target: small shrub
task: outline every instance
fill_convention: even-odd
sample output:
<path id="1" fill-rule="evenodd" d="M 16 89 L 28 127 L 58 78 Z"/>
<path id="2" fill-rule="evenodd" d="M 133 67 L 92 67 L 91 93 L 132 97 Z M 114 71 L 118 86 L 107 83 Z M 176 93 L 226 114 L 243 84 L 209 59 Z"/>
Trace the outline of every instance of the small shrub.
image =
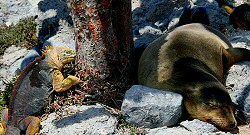
<path id="1" fill-rule="evenodd" d="M 30 49 L 33 46 L 38 44 L 38 38 L 36 35 L 36 28 L 37 24 L 35 23 L 35 19 L 34 17 L 30 17 L 30 18 L 23 20 L 21 20 L 18 24 L 9 26 L 9 27 L 5 25 L 0 26 L 0 55 L 2 55 L 6 49 L 7 48 L 12 45 L 17 45 L 26 47 Z"/>

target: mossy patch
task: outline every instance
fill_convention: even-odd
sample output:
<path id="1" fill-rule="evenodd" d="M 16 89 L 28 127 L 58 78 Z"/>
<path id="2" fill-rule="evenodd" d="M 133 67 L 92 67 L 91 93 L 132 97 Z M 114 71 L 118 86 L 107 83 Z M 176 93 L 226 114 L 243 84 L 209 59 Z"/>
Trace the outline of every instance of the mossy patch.
<path id="1" fill-rule="evenodd" d="M 38 43 L 38 38 L 36 35 L 36 28 L 37 24 L 35 22 L 35 17 L 31 17 L 20 21 L 18 24 L 9 26 L 3 25 L 0 26 L 0 55 L 2 55 L 7 48 L 12 45 L 24 46 L 25 47 L 29 49 L 35 45 L 39 44 Z"/>

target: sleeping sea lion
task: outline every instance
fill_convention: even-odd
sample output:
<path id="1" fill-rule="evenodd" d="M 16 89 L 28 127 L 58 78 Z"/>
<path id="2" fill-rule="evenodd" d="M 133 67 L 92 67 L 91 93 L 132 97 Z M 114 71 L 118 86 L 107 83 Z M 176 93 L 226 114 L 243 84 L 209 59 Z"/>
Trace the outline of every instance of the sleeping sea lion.
<path id="1" fill-rule="evenodd" d="M 237 124 L 234 115 L 234 105 L 223 83 L 224 81 L 224 75 L 231 65 L 237 62 L 245 60 L 250 60 L 250 51 L 242 48 L 234 48 L 223 34 L 212 28 L 203 24 L 193 23 L 194 24 L 189 24 L 178 27 L 173 31 L 160 37 L 149 45 L 145 50 L 140 58 L 138 70 L 138 83 L 144 85 L 163 90 L 168 90 L 182 94 L 185 108 L 191 117 L 199 119 L 203 121 L 211 123 L 223 130 L 231 130 L 235 128 Z"/>

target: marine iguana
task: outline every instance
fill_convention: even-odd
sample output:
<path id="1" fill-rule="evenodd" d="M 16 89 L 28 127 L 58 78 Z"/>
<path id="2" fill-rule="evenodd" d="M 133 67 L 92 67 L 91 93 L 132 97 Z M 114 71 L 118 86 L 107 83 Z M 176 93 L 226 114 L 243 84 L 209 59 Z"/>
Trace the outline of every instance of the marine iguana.
<path id="1" fill-rule="evenodd" d="M 13 90 L 11 94 L 9 108 L 3 111 L 2 120 L 2 128 L 5 128 L 0 130 L 4 131 L 8 135 L 17 135 L 23 132 L 27 135 L 33 135 L 39 133 L 40 123 L 40 119 L 35 116 L 42 112 L 43 109 L 47 103 L 49 95 L 52 91 L 52 87 L 57 92 L 62 92 L 68 90 L 72 86 L 83 82 L 78 78 L 74 76 L 70 75 L 66 78 L 62 75 L 61 71 L 64 65 L 73 61 L 74 61 L 75 55 L 74 51 L 68 48 L 62 47 L 54 47 L 48 46 L 43 52 L 42 56 L 38 58 L 34 61 L 28 64 L 26 68 L 22 72 L 18 78 L 16 82 Z"/>

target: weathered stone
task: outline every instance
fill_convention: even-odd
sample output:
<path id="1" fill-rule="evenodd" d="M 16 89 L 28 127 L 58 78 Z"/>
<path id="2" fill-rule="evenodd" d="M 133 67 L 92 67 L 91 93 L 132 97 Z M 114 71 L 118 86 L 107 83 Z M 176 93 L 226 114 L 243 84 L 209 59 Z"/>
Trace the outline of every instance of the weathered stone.
<path id="1" fill-rule="evenodd" d="M 172 92 L 166 91 L 162 91 L 154 89 L 149 88 L 141 85 L 134 85 L 126 92 L 122 106 L 121 110 L 127 122 L 140 126 L 152 128 L 164 126 L 169 126 L 173 125 L 177 123 L 182 114 L 182 96 L 178 94 Z"/>
<path id="2" fill-rule="evenodd" d="M 18 47 L 17 47 L 13 45 L 5 50 L 4 54 L 0 60 L 0 91 L 3 91 L 5 89 L 5 85 L 4 82 L 11 82 L 14 77 L 15 77 L 17 69 L 20 68 L 22 61 L 24 57 L 28 52 L 28 50 L 24 48 Z"/>
<path id="3" fill-rule="evenodd" d="M 45 44 L 44 42 L 43 47 L 50 45 L 55 47 L 56 46 L 61 46 L 70 48 L 74 50 L 75 50 L 75 45 L 74 34 L 73 29 L 68 29 L 68 30 L 61 33 L 59 33 L 45 41 Z"/>
<path id="4" fill-rule="evenodd" d="M 178 1 L 172 0 L 167 0 L 169 1 L 163 0 L 152 0 L 150 1 L 142 1 L 143 4 L 147 6 L 148 6 L 148 12 L 146 14 L 146 19 L 151 22 L 155 22 L 159 20 L 163 20 L 168 17 L 172 13 L 175 8 L 178 8 L 184 5 L 185 1 L 186 0 L 176 0 Z"/>
<path id="5" fill-rule="evenodd" d="M 72 18 L 70 15 L 70 9 L 68 8 L 67 1 L 65 0 L 56 0 L 50 1 L 52 0 L 41 0 L 38 4 L 38 16 L 37 20 L 38 28 L 38 37 L 41 43 L 42 42 L 43 43 L 48 39 L 59 33 L 69 32 L 73 32 L 73 23 Z"/>
<path id="6" fill-rule="evenodd" d="M 226 87 L 229 88 L 229 92 L 233 102 L 237 105 L 246 113 L 248 118 L 250 119 L 250 73 L 250 60 L 248 61 L 240 62 L 233 65 L 228 71 L 225 83 Z M 245 48 L 250 49 L 250 45 L 249 47 L 250 41 L 249 42 L 250 36 L 250 32 L 238 32 L 238 34 L 235 34 L 233 35 L 229 38 L 233 46 L 236 47 Z M 237 36 L 240 35 L 242 36 Z"/>
<path id="7" fill-rule="evenodd" d="M 156 29 L 158 28 L 153 25 L 149 23 L 150 24 L 145 23 L 144 25 L 140 25 L 139 30 L 139 34 L 142 35 L 148 33 L 148 34 L 157 35 L 161 35 L 162 33 L 162 31 L 158 29 Z"/>
<path id="8" fill-rule="evenodd" d="M 0 2 L 0 24 L 6 23 L 5 24 L 7 25 L 14 24 L 14 25 L 18 23 L 21 20 L 19 19 L 24 19 L 29 17 L 34 16 L 37 14 L 37 2 L 38 0 L 2 0 Z"/>
<path id="9" fill-rule="evenodd" d="M 71 135 L 82 134 L 93 135 L 97 135 L 104 134 L 102 135 L 114 134 L 117 124 L 117 119 L 108 111 L 102 106 L 100 105 L 92 105 L 90 106 L 70 106 L 66 108 L 64 108 L 64 113 L 68 116 L 63 116 L 63 117 L 59 119 L 56 117 L 56 113 L 51 113 L 46 120 L 41 123 L 42 127 L 40 133 L 48 135 Z"/>
<path id="10" fill-rule="evenodd" d="M 201 6 L 205 8 L 207 12 L 209 19 L 209 24 L 214 28 L 224 32 L 231 30 L 232 25 L 230 25 L 229 20 L 229 14 L 226 13 L 226 11 L 218 6 L 217 2 L 216 2 L 212 0 L 193 0 L 193 1 L 189 3 L 188 2 L 186 6 L 190 6 L 192 4 L 194 4 L 196 6 Z M 177 9 L 176 7 L 170 16 L 170 22 L 168 28 L 169 30 L 175 28 L 177 25 L 179 21 L 179 18 L 182 12 L 183 12 L 183 8 L 181 7 L 180 7 Z M 191 6 L 192 7 L 193 5 Z"/>
<path id="11" fill-rule="evenodd" d="M 175 127 L 171 128 L 165 127 L 159 127 L 161 128 L 150 129 L 148 133 L 145 135 L 195 135 L 195 134 L 181 127 Z"/>
<path id="12" fill-rule="evenodd" d="M 227 88 L 230 88 L 230 95 L 234 103 L 238 105 L 247 113 L 248 113 L 250 119 L 250 94 L 249 96 L 250 90 L 250 61 L 244 61 L 246 62 L 241 62 L 234 65 L 229 69 L 226 81 L 226 84 Z"/>
<path id="13" fill-rule="evenodd" d="M 206 134 L 215 132 L 219 131 L 216 127 L 208 123 L 200 121 L 200 120 L 195 119 L 191 121 L 187 121 L 187 120 L 180 123 L 181 126 L 185 127 L 185 129 L 187 129 L 192 132 L 195 133 L 200 134 L 204 133 Z"/>

